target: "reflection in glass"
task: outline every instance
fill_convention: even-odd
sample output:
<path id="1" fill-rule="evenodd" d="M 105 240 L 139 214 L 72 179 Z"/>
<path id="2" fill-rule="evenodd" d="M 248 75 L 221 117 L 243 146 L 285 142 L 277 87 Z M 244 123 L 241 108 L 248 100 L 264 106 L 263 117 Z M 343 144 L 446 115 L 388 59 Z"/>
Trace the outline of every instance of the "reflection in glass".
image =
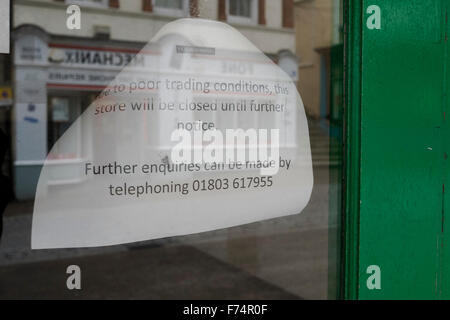
<path id="1" fill-rule="evenodd" d="M 14 101 L 0 100 L 0 129 L 7 134 L 11 146 L 2 165 L 2 173 L 9 177 L 16 199 L 8 204 L 4 218 L 4 232 L 0 244 L 0 298 L 73 298 L 73 292 L 69 292 L 60 280 L 61 270 L 72 264 L 81 265 L 83 273 L 92 275 L 85 290 L 75 293 L 81 298 L 224 299 L 337 299 L 340 286 L 340 237 L 343 92 L 342 0 L 285 1 L 225 0 L 81 1 L 69 2 L 87 5 L 82 20 L 82 28 L 75 37 L 67 34 L 54 15 L 65 16 L 65 6 L 58 1 L 12 1 L 14 38 L 10 42 L 16 54 L 0 56 L 0 88 L 10 88 L 14 94 Z M 160 122 L 148 117 L 146 125 L 133 126 L 133 117 L 127 118 L 129 124 L 112 131 L 107 118 L 81 124 L 63 148 L 55 148 L 54 154 L 47 155 L 57 141 L 123 68 L 131 64 L 142 72 L 145 65 L 142 55 L 135 56 L 163 26 L 179 17 L 188 17 L 187 3 L 197 3 L 200 18 L 229 23 L 252 42 L 273 63 L 277 64 L 295 84 L 302 98 L 307 115 L 314 175 L 314 185 L 309 204 L 300 214 L 204 233 L 98 248 L 76 249 L 30 250 L 31 222 L 37 181 L 45 158 L 52 171 L 47 182 L 54 193 L 73 189 L 83 193 L 86 181 L 78 166 L 89 158 L 101 159 L 106 150 L 115 150 L 109 141 L 99 138 L 117 135 L 119 129 L 123 143 L 119 153 L 125 156 L 131 152 L 133 144 L 145 142 L 142 155 L 150 153 L 152 147 L 167 138 L 169 123 L 175 121 L 193 122 L 200 120 L 222 126 L 232 122 L 239 127 L 269 126 L 280 121 L 287 128 L 295 129 L 294 112 L 276 120 L 256 115 L 243 118 L 238 116 L 238 111 L 225 114 L 197 112 L 178 114 L 176 118 L 162 117 Z M 234 54 L 230 51 L 225 60 L 209 55 L 208 60 L 226 77 L 247 80 L 257 71 L 247 56 Z M 173 50 L 164 62 L 173 69 L 191 67 L 193 73 L 211 72 L 194 63 L 198 57 L 191 59 Z M 145 52 L 154 67 L 164 65 L 158 60 L 159 48 Z M 92 208 L 99 204 L 94 195 L 76 205 Z M 297 137 L 286 135 L 286 144 L 292 148 L 298 143 Z M 295 27 L 290 29 L 285 22 L 290 13 L 294 15 Z M 100 37 L 91 33 L 99 24 L 106 33 Z M 118 200 L 114 205 L 115 210 L 127 211 L 126 206 Z M 160 150 L 159 161 L 167 163 L 166 154 Z M 61 201 L 59 215 L 69 214 Z M 167 92 L 168 97 L 179 100 L 181 96 Z M 92 3 L 102 3 L 101 9 L 92 9 Z M 216 99 L 212 96 L 201 100 L 213 103 Z M 110 3 L 119 3 L 119 8 L 109 8 Z M 258 96 L 253 99 L 259 104 L 264 98 Z M 214 215 L 217 211 L 212 205 L 209 214 Z M 283 202 L 283 194 L 273 201 Z M 229 39 L 216 39 L 219 44 Z M 207 199 L 214 203 L 214 196 Z"/>
<path id="2" fill-rule="evenodd" d="M 251 16 L 251 8 L 252 0 L 229 0 L 229 4 L 230 6 L 229 11 L 230 15 L 237 16 L 246 17 L 250 18 Z"/>
<path id="3" fill-rule="evenodd" d="M 182 9 L 183 7 L 183 0 L 156 0 L 155 3 L 155 4 L 157 7 L 173 9 Z"/>

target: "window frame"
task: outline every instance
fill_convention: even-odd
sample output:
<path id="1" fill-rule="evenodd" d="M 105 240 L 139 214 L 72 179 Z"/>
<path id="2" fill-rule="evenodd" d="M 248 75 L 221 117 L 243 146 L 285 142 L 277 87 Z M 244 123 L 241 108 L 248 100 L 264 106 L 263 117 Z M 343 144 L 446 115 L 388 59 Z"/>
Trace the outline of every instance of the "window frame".
<path id="1" fill-rule="evenodd" d="M 230 0 L 226 0 L 226 10 L 227 22 L 236 24 L 247 25 L 257 25 L 258 23 L 258 15 L 259 5 L 258 0 L 249 0 L 251 1 L 250 8 L 250 17 L 246 17 L 233 15 L 230 12 Z"/>

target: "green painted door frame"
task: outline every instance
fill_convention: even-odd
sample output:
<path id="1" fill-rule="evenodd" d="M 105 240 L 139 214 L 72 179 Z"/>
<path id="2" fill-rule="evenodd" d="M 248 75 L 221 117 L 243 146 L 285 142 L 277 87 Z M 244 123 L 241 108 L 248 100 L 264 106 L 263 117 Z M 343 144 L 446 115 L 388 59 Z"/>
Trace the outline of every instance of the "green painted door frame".
<path id="1" fill-rule="evenodd" d="M 450 152 L 450 125 L 448 121 L 450 98 L 448 52 L 448 15 L 450 0 L 344 0 L 345 89 L 344 108 L 344 186 L 342 228 L 342 297 L 346 299 L 449 299 L 450 252 L 447 246 L 450 228 L 444 224 L 450 208 L 450 187 L 450 166 L 448 156 Z M 366 23 L 374 17 L 374 4 L 379 11 L 379 27 L 371 27 Z M 379 278 L 380 289 L 376 286 Z"/>
<path id="2" fill-rule="evenodd" d="M 342 263 L 341 274 L 343 278 L 341 290 L 341 297 L 348 299 L 358 299 L 358 273 L 359 257 L 358 253 L 359 235 L 359 201 L 360 179 L 360 129 L 361 75 L 361 45 L 362 7 L 359 0 L 344 0 L 344 116 L 343 133 L 344 153 L 343 162 L 344 186 L 342 228 Z"/>

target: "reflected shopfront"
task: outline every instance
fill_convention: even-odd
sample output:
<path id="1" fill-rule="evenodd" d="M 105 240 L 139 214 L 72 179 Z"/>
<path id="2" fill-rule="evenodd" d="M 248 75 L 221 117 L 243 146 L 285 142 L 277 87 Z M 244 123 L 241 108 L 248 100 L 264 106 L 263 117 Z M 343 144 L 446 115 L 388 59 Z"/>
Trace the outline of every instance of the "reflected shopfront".
<path id="1" fill-rule="evenodd" d="M 44 157 L 54 144 L 87 107 L 124 66 L 134 62 L 137 66 L 143 63 L 132 59 L 140 48 L 138 44 L 104 42 L 92 40 L 79 40 L 52 36 L 36 26 L 22 26 L 15 31 L 15 44 L 14 67 L 16 82 L 16 104 L 15 111 L 16 123 L 17 151 L 14 163 L 16 197 L 20 200 L 33 199 L 37 181 Z M 84 161 L 87 155 L 92 154 L 90 142 L 82 137 L 90 134 L 85 130 L 93 130 L 89 126 L 77 128 L 77 134 L 62 150 L 54 150 L 49 159 L 55 171 L 49 184 L 56 185 L 75 183 L 83 181 L 83 175 L 74 167 Z"/>

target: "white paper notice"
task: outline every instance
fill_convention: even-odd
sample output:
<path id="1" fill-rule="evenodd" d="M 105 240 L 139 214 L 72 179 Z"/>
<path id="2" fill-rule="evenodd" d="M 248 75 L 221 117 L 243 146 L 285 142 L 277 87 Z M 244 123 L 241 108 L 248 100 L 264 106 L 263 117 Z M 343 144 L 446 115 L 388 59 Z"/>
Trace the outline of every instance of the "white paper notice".
<path id="1" fill-rule="evenodd" d="M 32 230 L 32 248 L 88 247 L 110 245 L 203 232 L 288 215 L 300 213 L 308 203 L 313 185 L 313 179 L 308 127 L 303 104 L 295 85 L 283 71 L 235 29 L 223 23 L 198 19 L 182 19 L 168 24 L 141 50 L 58 140 L 47 157 L 37 187 Z M 71 157 L 60 158 L 61 152 Z"/>

